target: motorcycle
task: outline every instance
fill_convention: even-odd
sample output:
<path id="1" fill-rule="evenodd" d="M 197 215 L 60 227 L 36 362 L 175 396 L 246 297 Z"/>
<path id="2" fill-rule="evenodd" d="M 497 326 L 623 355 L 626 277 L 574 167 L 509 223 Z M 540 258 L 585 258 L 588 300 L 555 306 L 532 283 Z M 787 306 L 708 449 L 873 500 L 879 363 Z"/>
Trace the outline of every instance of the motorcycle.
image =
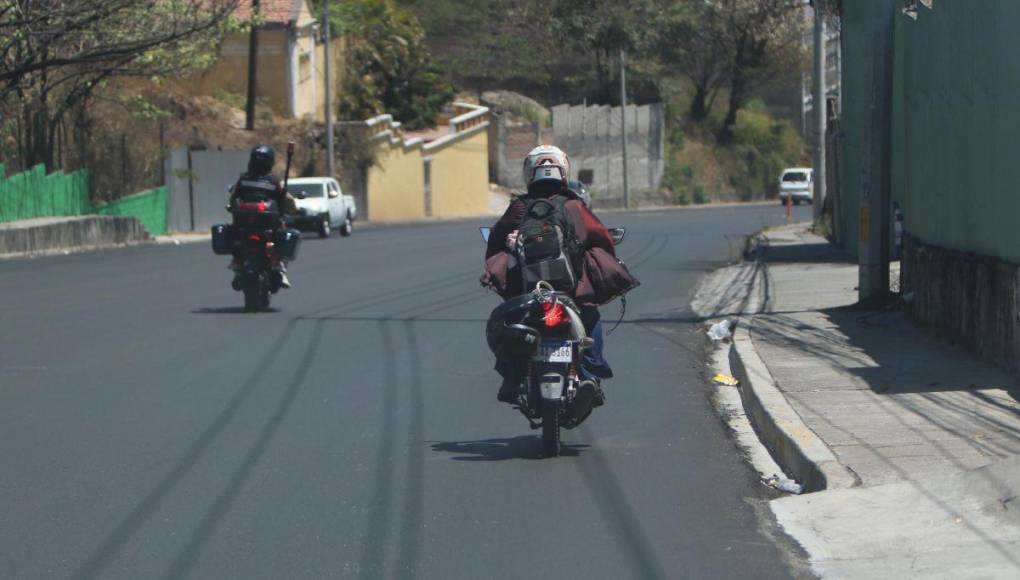
<path id="1" fill-rule="evenodd" d="M 282 288 L 282 274 L 274 267 L 282 260 L 294 261 L 301 240 L 299 231 L 286 228 L 281 210 L 276 202 L 271 200 L 247 201 L 238 200 L 235 205 L 226 207 L 233 219 L 233 224 L 219 224 L 212 226 L 212 244 L 214 253 L 218 255 L 232 255 L 243 247 L 241 267 L 232 284 L 232 288 L 243 293 L 245 312 L 255 312 L 270 308 L 271 296 Z M 287 166 L 284 182 L 286 188 L 294 147 L 294 143 L 287 143 Z M 298 193 L 297 197 L 303 199 L 305 194 Z"/>
<path id="2" fill-rule="evenodd" d="M 493 310 L 487 323 L 486 334 L 488 345 L 496 356 L 524 371 L 514 407 L 525 416 L 533 430 L 541 429 L 542 448 L 544 457 L 557 457 L 561 450 L 560 429 L 573 429 L 583 423 L 593 411 L 593 396 L 581 397 L 579 369 L 584 351 L 594 346 L 593 338 L 587 336 L 578 307 L 567 293 L 555 291 L 548 282 L 539 281 L 531 291 L 505 301 Z M 616 244 L 622 243 L 626 230 L 622 228 L 611 228 L 610 232 Z M 483 226 L 480 231 L 484 240 L 488 241 L 491 229 Z"/>
<path id="3" fill-rule="evenodd" d="M 282 274 L 273 267 L 282 259 L 295 260 L 301 236 L 296 230 L 280 229 L 281 218 L 275 202 L 260 201 L 256 202 L 241 202 L 230 210 L 234 220 L 233 228 L 218 235 L 217 228 L 224 228 L 228 226 L 214 226 L 214 242 L 219 237 L 234 238 L 226 243 L 234 247 L 243 247 L 243 258 L 241 268 L 232 285 L 233 290 L 243 292 L 245 311 L 252 312 L 269 309 L 272 295 L 282 289 Z"/>

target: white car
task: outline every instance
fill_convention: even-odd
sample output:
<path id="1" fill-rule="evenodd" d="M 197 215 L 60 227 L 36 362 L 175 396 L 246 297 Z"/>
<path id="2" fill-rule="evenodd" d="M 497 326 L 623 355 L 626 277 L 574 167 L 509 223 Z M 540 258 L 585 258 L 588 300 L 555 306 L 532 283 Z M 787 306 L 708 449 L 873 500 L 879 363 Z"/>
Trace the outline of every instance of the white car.
<path id="1" fill-rule="evenodd" d="M 353 221 L 356 215 L 356 206 L 353 196 L 343 194 L 339 183 L 334 179 L 326 177 L 290 178 L 287 189 L 297 198 L 296 205 L 303 215 L 291 217 L 288 222 L 291 226 L 303 231 L 315 231 L 323 238 L 329 237 L 333 230 L 338 230 L 342 236 L 350 236 L 353 231 Z M 303 198 L 299 197 L 298 193 L 303 194 Z"/>
<path id="2" fill-rule="evenodd" d="M 794 205 L 798 205 L 802 201 L 809 203 L 813 203 L 813 168 L 787 168 L 783 172 L 779 180 L 779 199 L 781 203 L 785 205 L 789 197 Z"/>

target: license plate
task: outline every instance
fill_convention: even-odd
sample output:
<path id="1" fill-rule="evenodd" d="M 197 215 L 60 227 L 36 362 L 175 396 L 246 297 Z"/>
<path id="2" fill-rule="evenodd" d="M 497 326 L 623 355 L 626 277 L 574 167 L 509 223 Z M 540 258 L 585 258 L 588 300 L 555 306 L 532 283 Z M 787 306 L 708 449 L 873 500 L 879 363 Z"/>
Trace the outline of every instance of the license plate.
<path id="1" fill-rule="evenodd" d="M 536 358 L 544 362 L 567 363 L 572 362 L 572 348 L 570 342 L 545 342 L 540 345 L 539 352 Z"/>

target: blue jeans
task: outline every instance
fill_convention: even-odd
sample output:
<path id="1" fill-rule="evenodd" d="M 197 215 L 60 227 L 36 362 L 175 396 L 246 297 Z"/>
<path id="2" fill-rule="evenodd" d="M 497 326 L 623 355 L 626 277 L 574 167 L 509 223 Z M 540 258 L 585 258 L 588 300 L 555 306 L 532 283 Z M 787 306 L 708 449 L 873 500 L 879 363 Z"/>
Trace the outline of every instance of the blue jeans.
<path id="1" fill-rule="evenodd" d="M 593 339 L 594 343 L 593 347 L 584 351 L 579 369 L 580 374 L 583 379 L 607 379 L 613 377 L 613 371 L 604 357 L 604 350 L 603 327 L 598 309 L 593 306 L 581 306 L 580 311 L 580 316 L 587 335 Z M 518 362 L 502 358 L 498 358 L 494 369 L 505 379 L 519 380 L 522 370 Z"/>

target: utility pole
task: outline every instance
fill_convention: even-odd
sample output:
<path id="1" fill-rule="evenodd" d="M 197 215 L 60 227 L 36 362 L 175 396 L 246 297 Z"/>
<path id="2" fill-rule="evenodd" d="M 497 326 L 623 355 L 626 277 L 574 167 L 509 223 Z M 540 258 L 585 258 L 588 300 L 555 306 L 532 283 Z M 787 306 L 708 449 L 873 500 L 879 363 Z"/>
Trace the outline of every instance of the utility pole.
<path id="1" fill-rule="evenodd" d="M 886 298 L 889 287 L 889 250 L 890 172 L 888 164 L 890 144 L 890 136 L 894 18 L 897 11 L 893 0 L 876 0 L 866 3 L 867 34 L 863 86 L 870 88 L 867 105 L 869 117 L 864 124 L 864 138 L 862 144 L 862 170 L 859 223 L 859 302 L 872 305 Z"/>
<path id="2" fill-rule="evenodd" d="M 255 114 L 257 71 L 258 33 L 259 5 L 259 0 L 252 0 L 251 25 L 249 44 L 248 79 L 246 109 L 246 130 L 253 131 L 255 127 Z"/>
<path id="3" fill-rule="evenodd" d="M 821 220 L 823 205 L 826 195 L 826 146 L 827 98 L 826 83 L 827 61 L 826 28 L 824 14 L 819 0 L 814 1 L 814 71 L 815 81 L 813 103 L 813 112 L 815 116 L 816 126 L 813 179 L 814 187 L 812 204 L 814 221 Z"/>
<path id="4" fill-rule="evenodd" d="M 324 0 L 323 5 L 322 25 L 324 30 L 325 56 L 324 62 L 325 70 L 325 125 L 327 137 L 327 167 L 328 175 L 335 178 L 334 137 L 332 114 L 332 49 L 329 12 L 329 0 Z"/>
<path id="5" fill-rule="evenodd" d="M 626 87 L 626 50 L 621 47 L 620 57 L 621 75 L 621 130 L 622 142 L 623 178 L 623 203 L 625 208 L 629 208 L 630 204 L 628 175 L 627 126 L 627 119 L 626 110 L 627 106 Z"/>

